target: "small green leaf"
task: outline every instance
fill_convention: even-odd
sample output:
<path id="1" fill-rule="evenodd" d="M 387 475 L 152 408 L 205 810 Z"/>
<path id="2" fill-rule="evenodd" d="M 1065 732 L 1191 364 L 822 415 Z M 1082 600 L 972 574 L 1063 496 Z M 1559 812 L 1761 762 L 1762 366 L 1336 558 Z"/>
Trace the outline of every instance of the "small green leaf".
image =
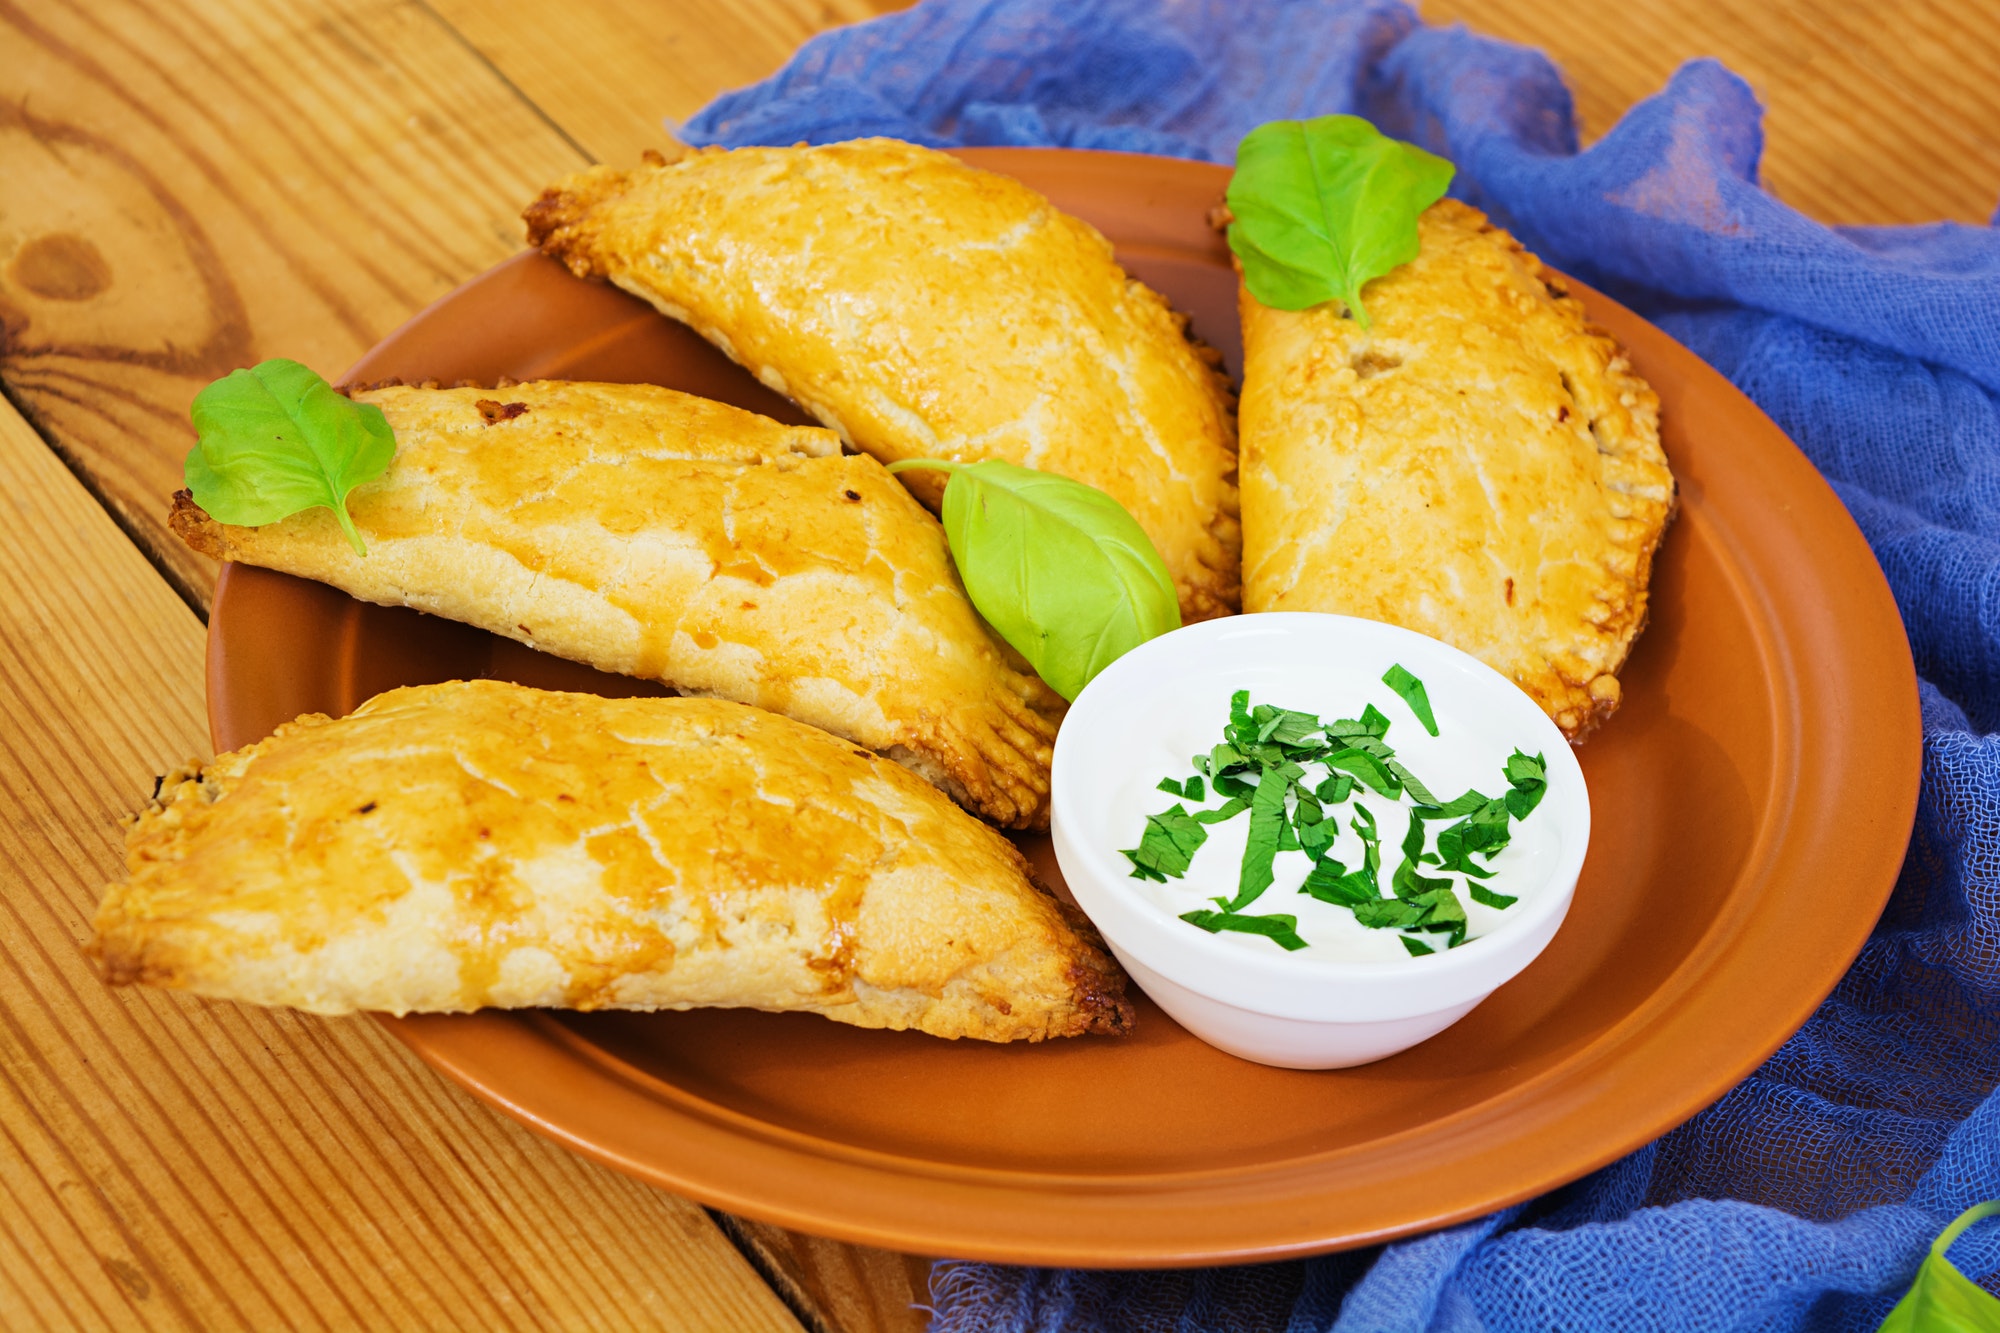
<path id="1" fill-rule="evenodd" d="M 1203 779 L 1199 774 L 1187 779 L 1184 784 L 1184 795 L 1187 800 L 1198 803 L 1207 800 Z"/>
<path id="2" fill-rule="evenodd" d="M 1249 905 L 1267 889 L 1275 878 L 1274 861 L 1281 846 L 1285 817 L 1285 798 L 1290 784 L 1277 770 L 1265 770 L 1250 804 L 1250 827 L 1240 867 L 1238 891 L 1224 909 L 1233 913 Z"/>
<path id="3" fill-rule="evenodd" d="M 1946 1257 L 1950 1246 L 1965 1230 L 1982 1219 L 2000 1213 L 2000 1201 L 1989 1201 L 1964 1211 L 1935 1241 L 1908 1291 L 1879 1326 L 1878 1333 L 1993 1333 L 2000 1328 L 2000 1302 L 1960 1272 Z"/>
<path id="4" fill-rule="evenodd" d="M 1201 821 L 1176 804 L 1163 813 L 1149 817 L 1138 848 L 1121 851 L 1135 867 L 1132 878 L 1163 880 L 1168 877 L 1179 878 L 1185 874 L 1195 853 L 1209 836 Z"/>
<path id="5" fill-rule="evenodd" d="M 1309 946 L 1296 932 L 1296 917 L 1288 914 L 1246 915 L 1233 912 L 1198 909 L 1181 915 L 1180 919 L 1211 933 L 1227 931 L 1265 936 L 1271 939 L 1287 951 L 1295 951 Z"/>
<path id="6" fill-rule="evenodd" d="M 1340 298 L 1364 329 L 1371 323 L 1360 299 L 1364 283 L 1414 259 L 1419 251 L 1417 217 L 1444 194 L 1454 172 L 1453 164 L 1413 146 L 1386 137 L 1361 118 L 1345 115 L 1269 122 L 1251 131 L 1238 145 L 1236 167 L 1225 196 L 1232 216 L 1227 239 L 1242 266 L 1245 285 L 1260 302 L 1278 309 L 1301 310 Z"/>
<path id="7" fill-rule="evenodd" d="M 322 377 L 295 361 L 277 359 L 234 371 L 200 390 L 190 411 L 198 437 L 184 464 L 184 480 L 196 504 L 220 523 L 257 527 L 318 506 L 330 508 L 358 554 L 366 551 L 345 505 L 350 490 L 384 473 L 397 451 L 393 433 L 379 407 L 354 402 L 334 391 Z"/>
<path id="8" fill-rule="evenodd" d="M 1383 682 L 1401 697 L 1430 735 L 1436 737 L 1439 733 L 1425 687 L 1421 681 L 1400 664 L 1394 664 L 1382 678 Z"/>
<path id="9" fill-rule="evenodd" d="M 1301 885 L 1299 891 L 1318 900 L 1339 906 L 1358 907 L 1371 903 L 1393 901 L 1381 899 L 1379 889 L 1372 876 L 1364 869 L 1347 872 L 1341 862 L 1329 859 L 1317 863 Z"/>
<path id="10" fill-rule="evenodd" d="M 1468 883 L 1468 893 L 1474 902 L 1498 909 L 1508 908 L 1518 901 L 1517 897 L 1496 893 L 1477 883 Z"/>
<path id="11" fill-rule="evenodd" d="M 1529 756 L 1517 749 L 1506 763 L 1504 772 L 1511 788 L 1505 799 L 1507 810 L 1515 820 L 1522 820 L 1537 807 L 1547 788 L 1545 759 L 1543 755 Z"/>
<path id="12" fill-rule="evenodd" d="M 1165 777 L 1156 785 L 1156 789 L 1176 796 L 1186 798 L 1188 794 L 1180 782 L 1172 777 Z"/>
<path id="13" fill-rule="evenodd" d="M 1345 770 L 1382 796 L 1393 799 L 1401 793 L 1401 782 L 1387 768 L 1382 760 L 1357 747 L 1349 747 L 1325 756 L 1323 762 L 1331 768 Z"/>
<path id="14" fill-rule="evenodd" d="M 942 520 L 953 557 L 972 603 L 998 634 L 1023 655 L 1049 686 L 1073 701 L 1093 677 L 1129 650 L 1180 625 L 1178 598 L 1169 571 L 1143 529 L 1115 499 L 1094 487 L 1060 476 L 991 459 L 968 464 L 920 459 L 891 463 L 889 471 L 928 467 L 951 472 L 943 497 Z"/>
<path id="15" fill-rule="evenodd" d="M 1410 955 L 1415 956 L 1431 955 L 1436 952 L 1434 948 L 1407 936 L 1399 936 L 1400 941 Z"/>

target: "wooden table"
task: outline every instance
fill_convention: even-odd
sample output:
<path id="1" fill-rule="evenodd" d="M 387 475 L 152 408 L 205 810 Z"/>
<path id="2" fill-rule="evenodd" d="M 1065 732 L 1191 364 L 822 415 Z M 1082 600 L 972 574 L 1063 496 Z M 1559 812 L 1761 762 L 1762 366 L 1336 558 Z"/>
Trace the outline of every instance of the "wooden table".
<path id="1" fill-rule="evenodd" d="M 326 1020 L 99 985 L 78 952 L 99 891 L 120 869 L 119 823 L 158 772 L 206 747 L 200 653 L 213 571 L 167 535 L 162 516 L 191 438 L 185 409 L 202 382 L 281 353 L 334 375 L 413 311 L 521 247 L 518 210 L 544 183 L 593 159 L 626 163 L 717 92 L 764 76 L 814 31 L 898 6 L 852 0 L 0 0 L 0 328 L 0 685 L 0 1328 L 921 1328 L 924 1263 L 726 1218 L 567 1155 L 472 1101 L 364 1020 Z M 1841 222 L 1986 221 L 2000 189 L 2000 16 L 1991 0 L 1634 0 L 1587 24 L 1565 0 L 1430 0 L 1424 13 L 1548 47 L 1570 74 L 1589 138 L 1687 56 L 1714 53 L 1748 76 L 1770 105 L 1767 181 L 1805 212 Z"/>

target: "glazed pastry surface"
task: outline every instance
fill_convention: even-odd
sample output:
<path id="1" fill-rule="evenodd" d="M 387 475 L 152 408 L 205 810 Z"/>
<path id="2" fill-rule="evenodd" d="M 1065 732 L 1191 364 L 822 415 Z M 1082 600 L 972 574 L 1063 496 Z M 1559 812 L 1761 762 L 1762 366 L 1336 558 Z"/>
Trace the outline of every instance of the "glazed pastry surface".
<path id="1" fill-rule="evenodd" d="M 844 1023 L 1002 1042 L 1125 1030 L 1131 1022 L 1121 975 L 1074 914 L 1033 883 L 1015 846 L 898 765 L 811 727 L 733 702 L 691 698 L 609 699 L 481 681 L 391 690 L 339 721 L 308 714 L 255 745 L 169 776 L 127 834 L 128 880 L 110 887 L 96 917 L 93 950 L 107 979 L 313 1011 L 462 1012 L 488 1006 L 647 1009 L 722 1006 L 813 1012 Z"/>
<path id="2" fill-rule="evenodd" d="M 763 381 L 876 458 L 1000 459 L 1086 481 L 1119 499 L 1153 540 L 1175 580 L 1184 619 L 1200 620 L 1238 609 L 1240 564 L 1234 427 L 1227 388 L 1212 353 L 1189 342 L 1183 321 L 1156 292 L 1123 273 L 1103 235 L 1016 180 L 971 167 L 949 155 L 895 140 L 875 139 L 818 147 L 711 150 L 625 173 L 597 166 L 556 184 L 525 212 L 531 242 L 581 275 L 607 279 L 692 327 Z M 902 478 L 935 509 L 944 478 L 921 471 Z"/>
<path id="3" fill-rule="evenodd" d="M 1574 741 L 1590 733 L 1620 702 L 1617 675 L 1645 622 L 1651 561 L 1675 506 L 1675 484 L 1660 443 L 1658 400 L 1608 335 L 1586 323 L 1581 306 L 1513 238 L 1467 206 L 1447 198 L 1422 215 L 1420 257 L 1368 286 L 1363 296 L 1374 326 L 1365 332 L 1336 302 L 1299 312 L 1271 309 L 1241 291 L 1246 378 L 1241 408 L 1246 611 L 1334 611 L 1403 625 L 1455 644 L 1517 681 Z"/>
<path id="4" fill-rule="evenodd" d="M 959 583 L 940 524 L 870 457 L 842 456 L 836 437 L 818 428 L 785 426 L 753 413 L 655 386 L 539 381 L 494 390 L 385 387 L 351 394 L 384 410 L 397 438 L 397 454 L 385 475 L 351 492 L 349 510 L 368 550 L 358 557 L 324 507 L 256 528 L 219 525 L 181 493 L 170 521 L 195 550 L 327 582 L 367 602 L 418 607 L 599 668 L 782 712 L 905 762 L 982 815 L 1008 827 L 1045 826 L 1052 740 L 1065 705 L 980 619 Z"/>

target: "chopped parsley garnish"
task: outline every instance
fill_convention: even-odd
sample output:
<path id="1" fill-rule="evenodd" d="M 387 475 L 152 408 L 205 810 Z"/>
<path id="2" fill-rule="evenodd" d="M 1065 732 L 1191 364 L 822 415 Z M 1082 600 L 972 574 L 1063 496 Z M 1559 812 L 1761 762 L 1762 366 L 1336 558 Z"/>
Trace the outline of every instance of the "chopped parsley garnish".
<path id="1" fill-rule="evenodd" d="M 1232 695 L 1222 741 L 1191 760 L 1194 776 L 1162 779 L 1157 789 L 1198 806 L 1220 799 L 1218 808 L 1188 810 L 1182 803 L 1149 817 L 1138 847 L 1122 852 L 1133 863 L 1133 877 L 1161 883 L 1185 877 L 1211 826 L 1248 811 L 1250 820 L 1235 894 L 1179 918 L 1210 933 L 1226 931 L 1264 936 L 1290 952 L 1308 947 L 1293 915 L 1245 913 L 1276 881 L 1279 854 L 1301 850 L 1312 864 L 1297 892 L 1349 910 L 1364 928 L 1393 930 L 1412 956 L 1432 955 L 1438 948 L 1412 935 L 1444 936 L 1446 949 L 1464 943 L 1469 924 L 1456 875 L 1473 902 L 1492 909 L 1510 908 L 1519 899 L 1487 889 L 1491 860 L 1511 842 L 1511 824 L 1532 814 L 1548 788 L 1545 757 L 1516 750 L 1502 766 L 1507 789 L 1499 798 L 1472 789 L 1444 803 L 1399 758 L 1387 739 L 1391 719 L 1370 702 L 1357 718 L 1322 722 L 1316 714 L 1253 702 L 1248 690 Z M 1364 794 L 1391 802 L 1408 815 L 1397 866 L 1385 887 L 1380 833 L 1375 810 L 1361 799 Z M 1382 677 L 1431 736 L 1439 733 L 1424 683 L 1398 664 Z M 1361 863 L 1351 870 L 1331 854 L 1341 835 L 1340 807 L 1348 808 L 1347 826 L 1361 845 Z"/>

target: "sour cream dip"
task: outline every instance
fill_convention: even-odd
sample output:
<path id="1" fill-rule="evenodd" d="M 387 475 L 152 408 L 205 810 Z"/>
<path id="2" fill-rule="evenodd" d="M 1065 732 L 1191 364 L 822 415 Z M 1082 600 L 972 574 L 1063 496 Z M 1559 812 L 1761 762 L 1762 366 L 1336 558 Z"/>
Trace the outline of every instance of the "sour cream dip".
<path id="1" fill-rule="evenodd" d="M 1076 699 L 1058 736 L 1053 769 L 1053 842 L 1069 888 L 1136 982 L 1177 1021 L 1213 1045 L 1259 1062 L 1307 1068 L 1337 1067 L 1381 1058 L 1441 1031 L 1533 961 L 1564 920 L 1588 845 L 1590 813 L 1582 772 L 1559 730 L 1524 692 L 1477 660 L 1432 638 L 1378 622 L 1313 613 L 1268 613 L 1204 622 L 1152 640 L 1111 664 Z M 1451 949 L 1444 934 L 1366 928 L 1349 908 L 1298 891 L 1313 863 L 1305 850 L 1279 851 L 1269 887 L 1239 913 L 1292 916 L 1304 947 L 1287 950 L 1266 935 L 1201 929 L 1180 918 L 1237 896 L 1250 813 L 1210 824 L 1181 877 L 1139 878 L 1121 849 L 1139 849 L 1148 819 L 1178 805 L 1189 814 L 1221 809 L 1226 799 L 1206 776 L 1200 802 L 1157 789 L 1162 777 L 1183 781 L 1198 772 L 1192 757 L 1221 743 L 1233 693 L 1243 689 L 1251 702 L 1314 714 L 1324 723 L 1359 718 L 1370 704 L 1389 722 L 1381 739 L 1442 804 L 1469 790 L 1503 799 L 1511 788 L 1503 766 L 1516 751 L 1543 758 L 1547 785 L 1532 813 L 1508 823 L 1509 843 L 1495 856 L 1468 859 L 1493 877 L 1481 880 L 1428 864 L 1412 868 L 1433 881 L 1449 878 L 1466 917 L 1463 943 Z M 1347 799 L 1323 805 L 1339 832 L 1325 854 L 1351 872 L 1366 862 L 1356 806 L 1371 812 L 1379 842 L 1378 882 L 1387 896 L 1416 801 L 1408 792 L 1393 800 L 1357 782 Z M 1431 737 L 1409 703 L 1382 679 L 1397 664 L 1422 682 L 1439 734 Z M 1471 883 L 1516 900 L 1504 909 L 1471 899 Z M 1312 789 L 1329 775 L 1323 764 L 1307 762 L 1304 784 Z M 1426 823 L 1426 850 L 1435 852 L 1438 833 L 1457 819 Z M 1403 936 L 1435 952 L 1414 957 Z"/>

